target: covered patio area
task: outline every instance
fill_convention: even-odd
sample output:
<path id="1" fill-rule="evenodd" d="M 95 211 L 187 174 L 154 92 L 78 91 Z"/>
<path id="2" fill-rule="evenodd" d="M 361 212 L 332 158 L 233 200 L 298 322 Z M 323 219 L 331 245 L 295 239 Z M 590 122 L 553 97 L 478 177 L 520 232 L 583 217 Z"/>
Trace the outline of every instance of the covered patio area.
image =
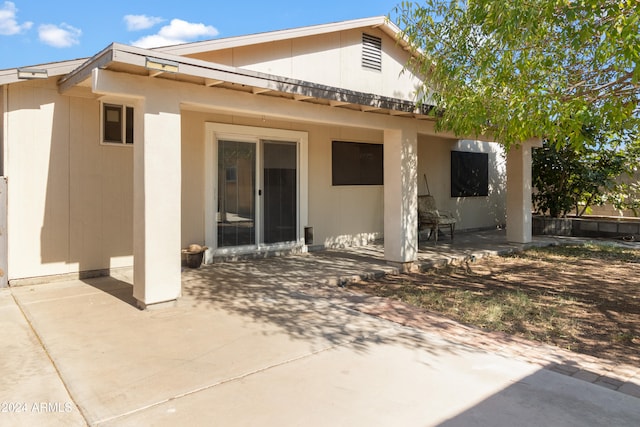
<path id="1" fill-rule="evenodd" d="M 296 285 L 307 288 L 321 285 L 340 286 L 350 281 L 378 277 L 387 274 L 399 274 L 402 266 L 389 264 L 384 255 L 384 242 L 381 241 L 371 245 L 314 251 L 308 253 L 266 258 L 255 258 L 204 265 L 198 269 L 184 268 L 182 272 L 183 290 L 183 297 L 197 297 L 198 293 L 206 289 L 194 289 L 190 284 L 195 281 L 202 283 L 204 277 L 219 284 L 228 283 L 240 286 L 254 283 L 288 285 Z M 505 230 L 489 230 L 457 233 L 453 241 L 447 238 L 439 240 L 437 244 L 432 240 L 420 239 L 418 258 L 413 268 L 424 269 L 446 264 L 478 259 L 484 256 L 497 255 L 519 251 L 532 246 L 546 246 L 556 244 L 571 238 L 551 236 L 537 236 L 528 244 L 508 242 Z"/>

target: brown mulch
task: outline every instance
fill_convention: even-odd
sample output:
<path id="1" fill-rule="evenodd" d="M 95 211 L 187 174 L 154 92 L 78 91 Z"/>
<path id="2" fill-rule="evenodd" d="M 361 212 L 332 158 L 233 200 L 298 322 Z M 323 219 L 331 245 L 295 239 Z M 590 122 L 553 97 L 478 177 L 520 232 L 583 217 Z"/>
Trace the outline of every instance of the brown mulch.
<path id="1" fill-rule="evenodd" d="M 441 291 L 450 295 L 453 290 L 493 296 L 516 291 L 525 295 L 544 316 L 530 316 L 525 322 L 517 321 L 510 324 L 508 318 L 496 329 L 495 325 L 476 325 L 488 330 L 496 330 L 557 346 L 572 351 L 635 366 L 640 365 L 640 249 L 626 251 L 622 257 L 596 251 L 592 252 L 560 253 L 550 248 L 530 251 L 518 255 L 486 257 L 470 263 L 421 272 L 390 276 L 349 285 L 351 289 L 368 294 L 400 298 L 413 288 L 419 290 Z M 443 315 L 462 322 L 468 322 L 462 308 L 443 311 Z M 432 306 L 423 310 L 435 311 Z"/>

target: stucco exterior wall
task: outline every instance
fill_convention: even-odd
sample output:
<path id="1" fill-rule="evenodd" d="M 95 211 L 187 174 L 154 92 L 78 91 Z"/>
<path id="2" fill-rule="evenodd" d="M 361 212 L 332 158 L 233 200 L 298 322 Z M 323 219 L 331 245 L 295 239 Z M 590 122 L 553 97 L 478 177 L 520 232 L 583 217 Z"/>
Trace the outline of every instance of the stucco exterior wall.
<path id="1" fill-rule="evenodd" d="M 59 95 L 54 79 L 13 84 L 7 90 L 6 135 L 9 142 L 6 174 L 8 178 L 9 279 L 14 279 L 129 266 L 133 264 L 133 147 L 100 144 L 100 103 L 97 99 Z M 308 132 L 309 221 L 302 225 L 314 227 L 314 244 L 335 247 L 363 244 L 382 236 L 384 231 L 384 186 L 333 186 L 331 180 L 331 142 L 335 140 L 383 144 L 384 135 L 381 130 L 288 121 L 220 112 L 183 110 L 181 114 L 182 210 L 181 242 L 183 247 L 191 243 L 205 243 L 205 122 L 212 122 Z M 418 144 L 418 182 L 420 195 L 426 190 L 422 175 L 427 174 L 431 191 L 442 209 L 455 210 L 459 220 L 458 229 L 481 228 L 504 223 L 504 163 L 496 146 L 491 144 L 420 136 Z M 490 196 L 483 198 L 451 199 L 450 194 L 450 153 L 452 149 L 490 152 Z"/>
<path id="2" fill-rule="evenodd" d="M 6 172 L 8 179 L 9 279 L 21 278 L 116 267 L 132 264 L 132 147 L 102 146 L 99 141 L 99 101 L 90 99 L 59 96 L 54 78 L 44 81 L 21 82 L 8 87 L 7 117 L 8 155 Z"/>
<path id="3" fill-rule="evenodd" d="M 286 122 L 215 113 L 184 111 L 182 117 L 182 163 L 183 177 L 182 236 L 183 246 L 193 243 L 204 243 L 204 192 L 205 148 L 204 122 L 210 122 L 271 128 L 309 132 L 309 222 L 303 226 L 314 226 L 314 243 L 331 247 L 366 243 L 382 236 L 383 226 L 383 186 L 349 186 L 333 187 L 331 181 L 331 141 L 342 140 L 357 142 L 382 143 L 382 132 L 361 129 Z"/>
<path id="4" fill-rule="evenodd" d="M 426 174 L 430 192 L 435 197 L 438 208 L 452 212 L 457 218 L 456 230 L 491 228 L 504 225 L 506 216 L 506 161 L 499 144 L 475 141 L 449 139 L 420 135 L 418 143 L 418 194 L 428 194 L 424 176 Z M 489 195 L 485 197 L 451 197 L 451 150 L 488 153 L 489 157 Z"/>
<path id="5" fill-rule="evenodd" d="M 314 244 L 336 247 L 364 244 L 384 236 L 384 203 L 383 186 L 333 186 L 331 180 L 331 144 L 333 140 L 374 143 L 383 143 L 383 132 L 358 128 L 327 126 L 314 124 L 285 122 L 216 113 L 183 112 L 183 141 L 182 148 L 183 170 L 183 223 L 182 227 L 183 247 L 192 242 L 203 243 L 204 235 L 204 142 L 204 122 L 212 122 L 303 131 L 309 132 L 309 223 L 304 225 L 314 227 Z M 427 194 L 423 174 L 427 174 L 431 193 L 435 195 L 440 208 L 454 212 L 458 218 L 457 230 L 491 228 L 504 224 L 506 212 L 505 189 L 505 161 L 500 148 L 497 144 L 474 141 L 462 141 L 420 135 L 418 147 L 418 182 L 419 194 Z M 485 152 L 489 154 L 489 197 L 451 198 L 450 193 L 450 150 Z"/>
<path id="6" fill-rule="evenodd" d="M 337 247 L 364 244 L 382 236 L 384 228 L 384 205 L 383 186 L 332 186 L 332 140 L 372 143 L 382 143 L 382 132 L 345 127 L 333 127 L 319 126 L 310 131 L 309 157 L 310 171 L 309 189 L 310 193 L 309 225 L 314 227 L 314 244 L 322 244 L 328 247 Z"/>
<path id="7" fill-rule="evenodd" d="M 196 55 L 192 57 L 212 62 L 295 79 L 368 93 L 374 93 L 385 96 L 415 101 L 414 93 L 420 82 L 409 72 L 401 72 L 408 59 L 408 54 L 390 37 L 380 30 L 371 28 L 363 32 L 382 39 L 382 72 L 363 68 L 361 64 L 362 53 L 362 29 L 353 30 L 292 39 L 208 52 Z"/>

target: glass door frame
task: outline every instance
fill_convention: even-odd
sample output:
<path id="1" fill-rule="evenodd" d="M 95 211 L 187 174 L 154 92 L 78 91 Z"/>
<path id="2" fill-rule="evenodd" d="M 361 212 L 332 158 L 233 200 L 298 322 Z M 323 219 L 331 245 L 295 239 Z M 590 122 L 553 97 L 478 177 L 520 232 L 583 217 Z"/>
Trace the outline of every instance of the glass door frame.
<path id="1" fill-rule="evenodd" d="M 208 248 L 204 262 L 211 263 L 214 257 L 252 253 L 259 253 L 264 251 L 300 248 L 304 248 L 304 227 L 308 226 L 308 132 L 206 122 L 205 129 L 205 244 Z M 256 202 L 256 245 L 217 248 L 218 177 L 218 140 L 223 140 L 256 143 L 256 191 L 254 195 Z M 292 242 L 265 244 L 263 240 L 263 200 L 257 193 L 263 191 L 263 157 L 262 140 L 269 141 L 296 142 L 297 148 L 297 218 L 296 240 Z"/>
<path id="2" fill-rule="evenodd" d="M 216 140 L 215 156 L 214 160 L 217 165 L 216 172 L 216 185 L 218 197 L 216 205 L 216 248 L 243 248 L 246 250 L 256 247 L 261 233 L 261 210 L 260 197 L 258 197 L 258 189 L 261 188 L 261 182 L 258 173 L 258 167 L 260 163 L 260 157 L 259 150 L 261 145 L 259 141 L 236 138 L 230 139 L 220 138 Z M 244 191 L 236 192 L 236 209 L 240 209 L 241 199 L 250 200 L 250 208 L 253 214 L 251 219 L 253 224 L 252 231 L 249 235 L 253 234 L 250 240 L 254 243 L 247 243 L 243 245 L 227 246 L 218 246 L 220 243 L 220 222 L 223 216 L 222 211 L 230 215 L 234 208 L 226 206 L 220 207 L 220 200 L 226 198 L 226 192 L 220 187 L 220 181 L 223 174 L 226 179 L 226 168 L 223 173 L 220 169 L 220 155 L 221 143 L 228 144 L 243 144 L 246 146 L 252 146 L 253 154 L 253 162 L 246 162 L 246 165 L 252 168 L 252 173 L 249 178 L 253 183 L 249 191 L 253 191 L 250 195 Z M 243 175 L 244 169 L 236 169 L 236 185 Z M 232 221 L 228 223 L 230 225 L 237 221 L 242 222 L 239 210 L 235 212 L 237 216 L 236 221 Z"/>

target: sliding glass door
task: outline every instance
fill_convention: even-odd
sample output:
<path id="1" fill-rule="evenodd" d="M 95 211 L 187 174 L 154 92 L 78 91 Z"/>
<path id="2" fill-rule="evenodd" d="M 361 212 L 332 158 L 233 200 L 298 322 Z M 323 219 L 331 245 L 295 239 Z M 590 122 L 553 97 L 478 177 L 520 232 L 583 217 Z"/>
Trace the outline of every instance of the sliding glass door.
<path id="1" fill-rule="evenodd" d="M 296 240 L 298 201 L 297 194 L 298 190 L 297 181 L 297 145 L 291 142 L 263 141 L 263 201 L 263 243 L 270 243 L 291 242 Z"/>
<path id="2" fill-rule="evenodd" d="M 273 244 L 287 242 L 295 242 L 298 238 L 298 144 L 294 142 L 263 140 L 252 142 L 225 139 L 217 141 L 217 185 L 216 240 L 217 248 L 254 247 L 263 244 Z"/>
<path id="3" fill-rule="evenodd" d="M 218 143 L 218 177 L 217 247 L 229 247 L 255 245 L 256 239 L 256 202 L 255 198 L 256 178 L 256 143 L 247 142 L 225 141 L 221 139 Z"/>

